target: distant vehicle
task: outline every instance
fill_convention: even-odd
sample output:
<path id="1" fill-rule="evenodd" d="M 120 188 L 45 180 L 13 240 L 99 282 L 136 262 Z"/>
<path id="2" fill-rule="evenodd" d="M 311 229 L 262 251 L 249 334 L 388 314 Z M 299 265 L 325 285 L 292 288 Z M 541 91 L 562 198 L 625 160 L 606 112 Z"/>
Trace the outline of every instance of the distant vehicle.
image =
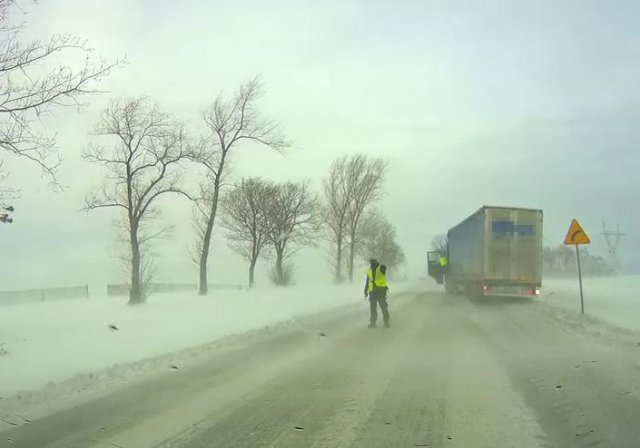
<path id="1" fill-rule="evenodd" d="M 444 274 L 445 289 L 449 293 L 457 294 L 462 293 L 472 296 L 497 295 L 521 295 L 536 296 L 540 293 L 542 270 L 542 232 L 543 214 L 542 210 L 485 206 L 448 231 L 448 265 Z M 442 272 L 433 261 L 434 256 L 429 254 L 429 275 L 441 280 Z"/>

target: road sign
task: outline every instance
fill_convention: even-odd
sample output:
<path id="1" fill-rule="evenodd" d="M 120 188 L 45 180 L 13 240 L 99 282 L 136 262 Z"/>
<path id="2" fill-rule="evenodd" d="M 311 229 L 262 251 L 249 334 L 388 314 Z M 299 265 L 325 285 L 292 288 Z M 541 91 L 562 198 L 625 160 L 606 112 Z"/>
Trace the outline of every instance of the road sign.
<path id="1" fill-rule="evenodd" d="M 580 295 L 581 313 L 584 314 L 584 307 L 583 290 L 580 258 L 579 245 L 586 244 L 590 244 L 590 240 L 588 236 L 584 231 L 576 219 L 573 219 L 564 241 L 564 245 L 575 245 L 576 249 L 577 264 L 578 270 L 579 283 Z"/>
<path id="2" fill-rule="evenodd" d="M 576 219 L 573 219 L 564 241 L 564 245 L 573 245 L 590 244 L 590 239 L 586 233 Z"/>

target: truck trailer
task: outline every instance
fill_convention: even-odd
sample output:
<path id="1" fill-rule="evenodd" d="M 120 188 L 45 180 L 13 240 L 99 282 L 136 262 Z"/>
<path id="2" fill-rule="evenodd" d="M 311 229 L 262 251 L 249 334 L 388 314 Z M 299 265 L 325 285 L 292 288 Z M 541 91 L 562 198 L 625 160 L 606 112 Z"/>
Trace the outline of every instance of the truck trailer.
<path id="1" fill-rule="evenodd" d="M 444 275 L 445 288 L 448 293 L 462 293 L 472 296 L 497 295 L 521 295 L 536 296 L 540 294 L 542 270 L 542 244 L 543 214 L 542 210 L 519 208 L 485 206 L 448 231 L 447 238 L 448 265 Z"/>

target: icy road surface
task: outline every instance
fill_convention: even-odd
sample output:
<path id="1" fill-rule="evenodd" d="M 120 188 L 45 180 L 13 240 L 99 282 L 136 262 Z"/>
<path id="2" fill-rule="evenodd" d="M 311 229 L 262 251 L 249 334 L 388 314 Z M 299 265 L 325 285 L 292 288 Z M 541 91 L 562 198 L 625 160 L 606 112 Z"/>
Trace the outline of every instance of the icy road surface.
<path id="1" fill-rule="evenodd" d="M 18 426 L 0 433 L 0 446 L 13 448 L 52 447 L 78 448 L 211 447 L 567 447 L 640 447 L 640 342 L 635 333 L 598 326 L 566 310 L 535 300 L 486 299 L 478 302 L 433 292 L 403 296 L 391 303 L 393 328 L 366 329 L 366 304 L 348 306 L 299 319 L 295 325 L 279 325 L 202 354 L 198 362 L 179 366 L 63 410 L 27 423 L 30 415 L 4 416 Z"/>

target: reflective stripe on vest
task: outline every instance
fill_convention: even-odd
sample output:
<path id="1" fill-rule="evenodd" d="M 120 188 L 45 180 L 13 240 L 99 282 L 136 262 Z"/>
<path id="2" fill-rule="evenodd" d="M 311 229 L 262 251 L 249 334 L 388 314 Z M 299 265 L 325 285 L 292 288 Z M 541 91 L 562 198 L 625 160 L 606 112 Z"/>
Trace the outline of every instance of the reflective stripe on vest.
<path id="1" fill-rule="evenodd" d="M 373 292 L 374 288 L 383 288 L 387 287 L 387 282 L 386 277 L 381 271 L 380 266 L 377 266 L 375 274 L 375 282 L 374 279 L 373 273 L 371 269 L 368 270 L 368 280 L 369 278 L 368 287 L 368 291 L 369 293 Z"/>

